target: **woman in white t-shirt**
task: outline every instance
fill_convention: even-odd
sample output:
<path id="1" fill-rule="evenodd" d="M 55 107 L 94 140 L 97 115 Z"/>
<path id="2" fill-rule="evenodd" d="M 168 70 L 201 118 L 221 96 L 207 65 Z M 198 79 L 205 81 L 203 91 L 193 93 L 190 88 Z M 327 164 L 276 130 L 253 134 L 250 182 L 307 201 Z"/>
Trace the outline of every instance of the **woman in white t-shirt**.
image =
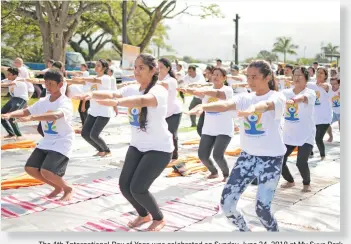
<path id="1" fill-rule="evenodd" d="M 173 72 L 171 63 L 167 58 L 162 58 L 158 60 L 158 65 L 159 73 L 158 77 L 160 84 L 164 86 L 168 91 L 168 105 L 166 121 L 168 125 L 168 130 L 172 133 L 173 137 L 174 150 L 172 156 L 172 160 L 178 159 L 178 130 L 181 120 L 182 115 L 181 110 L 181 103 L 177 97 L 177 93 L 178 83 Z"/>
<path id="2" fill-rule="evenodd" d="M 118 106 L 128 107 L 128 114 L 132 132 L 130 145 L 128 149 L 122 171 L 119 180 L 119 185 L 122 193 L 137 211 L 139 216 L 133 221 L 129 222 L 128 227 L 135 228 L 147 222 L 152 222 L 147 231 L 159 231 L 164 227 L 165 223 L 163 215 L 149 189 L 154 180 L 159 176 L 169 163 L 174 149 L 172 138 L 172 134 L 169 132 L 166 120 L 168 103 L 168 91 L 162 86 L 156 84 L 158 80 L 156 59 L 152 55 L 144 54 L 140 54 L 135 61 L 134 75 L 139 84 L 125 86 L 117 92 L 94 92 L 92 98 L 103 99 L 105 100 L 97 100 L 98 103 L 108 106 Z"/>
<path id="3" fill-rule="evenodd" d="M 218 171 L 210 158 L 213 148 L 213 158 L 220 168 L 224 177 L 223 182 L 225 182 L 229 175 L 229 170 L 227 162 L 224 156 L 224 153 L 230 143 L 234 126 L 232 113 L 228 111 L 229 112 L 205 112 L 204 124 L 202 130 L 201 138 L 199 146 L 198 155 L 202 163 L 208 168 L 211 173 L 208 177 L 208 179 L 219 178 Z M 202 100 L 203 105 L 219 101 L 220 100 L 230 100 L 233 96 L 233 90 L 231 87 L 224 85 L 227 74 L 223 68 L 214 68 L 212 76 L 213 88 L 211 89 L 184 89 L 184 92 L 199 96 Z"/>
<path id="4" fill-rule="evenodd" d="M 338 78 L 331 78 L 330 81 L 331 87 L 332 85 L 331 98 L 332 102 L 333 118 L 331 124 L 338 122 L 339 128 L 339 132 L 340 130 L 340 79 Z M 328 142 L 332 142 L 333 140 L 333 138 L 332 129 L 330 125 L 327 132 L 328 132 L 329 137 Z"/>
<path id="5" fill-rule="evenodd" d="M 273 72 L 268 62 L 264 61 L 254 61 L 247 67 L 248 83 L 250 87 L 254 92 L 240 96 L 235 96 L 232 100 L 199 105 L 192 112 L 202 113 L 202 111 L 211 112 L 224 112 L 234 110 L 238 110 L 238 116 L 241 117 L 240 140 L 242 151 L 230 175 L 227 183 L 224 188 L 221 199 L 221 206 L 226 216 L 238 227 L 240 231 L 250 231 L 242 215 L 236 208 L 241 195 L 253 179 L 258 178 L 258 187 L 256 207 L 256 212 L 261 222 L 268 231 L 278 231 L 278 225 L 276 220 L 271 213 L 271 205 L 280 176 L 283 159 L 286 149 L 283 142 L 281 124 L 285 106 L 285 99 L 283 95 L 275 90 L 275 86 Z"/>
<path id="6" fill-rule="evenodd" d="M 99 104 L 94 100 L 90 100 L 90 107 L 88 111 L 88 115 L 84 123 L 81 134 L 84 139 L 98 151 L 94 156 L 98 156 L 102 157 L 111 156 L 111 152 L 105 141 L 100 137 L 102 131 L 108 123 L 110 119 L 114 113 L 113 108 L 104 106 Z M 95 77 L 74 77 L 72 82 L 77 82 L 84 81 L 88 90 L 91 92 L 100 90 L 112 92 L 111 90 L 112 86 L 112 82 L 110 78 L 107 74 L 108 70 L 108 63 L 105 59 L 101 59 L 96 62 L 95 69 L 97 76 Z M 75 98 L 85 101 L 90 99 L 89 93 L 79 96 L 75 96 Z"/>
<path id="7" fill-rule="evenodd" d="M 325 160 L 325 147 L 323 139 L 326 132 L 332 121 L 333 115 L 331 96 L 331 85 L 327 81 L 328 77 L 328 73 L 327 69 L 323 67 L 319 67 L 317 70 L 317 82 L 308 82 L 307 87 L 315 91 L 316 95 L 315 108 L 315 113 L 314 113 L 316 128 L 316 135 L 315 140 L 321 156 L 321 160 Z"/>
<path id="8" fill-rule="evenodd" d="M 283 137 L 287 150 L 287 151 L 284 157 L 282 172 L 282 176 L 287 182 L 280 187 L 287 188 L 295 186 L 294 178 L 292 176 L 286 163 L 289 156 L 294 150 L 298 146 L 297 162 L 296 164 L 303 180 L 303 192 L 310 192 L 310 172 L 308 164 L 308 160 L 313 148 L 316 131 L 314 119 L 314 106 L 316 98 L 315 92 L 307 87 L 307 83 L 309 79 L 309 73 L 305 67 L 298 67 L 293 70 L 293 76 L 294 88 L 290 89 L 286 89 L 282 91 L 287 100 L 285 112 L 285 122 L 283 128 Z"/>

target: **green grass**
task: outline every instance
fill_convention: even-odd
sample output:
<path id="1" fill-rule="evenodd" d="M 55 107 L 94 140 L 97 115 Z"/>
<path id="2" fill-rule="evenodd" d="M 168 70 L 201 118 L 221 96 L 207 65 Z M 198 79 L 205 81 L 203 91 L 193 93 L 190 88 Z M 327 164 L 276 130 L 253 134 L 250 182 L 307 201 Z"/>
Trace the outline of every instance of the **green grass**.
<path id="1" fill-rule="evenodd" d="M 2 107 L 9 101 L 10 97 L 1 97 L 1 107 Z M 28 105 L 32 105 L 33 104 L 39 100 L 38 98 L 31 98 L 29 101 Z"/>
<path id="2" fill-rule="evenodd" d="M 178 129 L 178 132 L 188 132 L 193 131 L 197 129 L 197 127 L 182 127 Z"/>

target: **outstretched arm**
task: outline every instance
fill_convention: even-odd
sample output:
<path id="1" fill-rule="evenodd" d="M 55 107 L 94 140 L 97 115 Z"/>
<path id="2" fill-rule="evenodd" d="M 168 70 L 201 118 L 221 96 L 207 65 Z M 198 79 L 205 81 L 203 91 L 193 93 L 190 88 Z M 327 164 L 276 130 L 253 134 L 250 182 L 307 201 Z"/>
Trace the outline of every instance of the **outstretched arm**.
<path id="1" fill-rule="evenodd" d="M 144 95 L 132 96 L 128 97 L 115 99 L 111 99 L 97 100 L 98 103 L 105 106 L 110 106 L 115 107 L 113 106 L 132 107 L 155 107 L 158 105 L 157 100 L 155 96 L 151 94 L 146 94 Z"/>

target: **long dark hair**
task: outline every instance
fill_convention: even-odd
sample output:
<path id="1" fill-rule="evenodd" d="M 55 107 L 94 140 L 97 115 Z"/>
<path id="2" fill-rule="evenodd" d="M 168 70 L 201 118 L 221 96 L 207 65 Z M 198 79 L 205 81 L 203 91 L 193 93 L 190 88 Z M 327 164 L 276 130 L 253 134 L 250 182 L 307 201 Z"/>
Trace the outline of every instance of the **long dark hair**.
<path id="1" fill-rule="evenodd" d="M 263 60 L 254 60 L 256 61 L 252 61 L 249 65 L 248 68 L 257 68 L 262 75 L 263 73 L 263 78 L 265 78 L 269 75 L 273 76 L 272 77 L 272 79 L 268 82 L 268 86 L 270 90 L 274 90 L 277 91 L 278 89 L 278 88 L 274 80 L 274 73 L 271 68 L 271 66 L 267 61 Z"/>
<path id="2" fill-rule="evenodd" d="M 104 71 L 103 73 L 106 74 L 108 73 L 109 66 L 108 62 L 104 59 L 100 59 L 98 60 L 102 65 L 102 67 Z"/>
<path id="3" fill-rule="evenodd" d="M 168 73 L 171 77 L 176 79 L 175 75 L 172 69 L 172 65 L 170 61 L 166 58 L 162 58 L 157 61 L 161 62 L 166 68 L 170 68 L 169 69 Z"/>
<path id="4" fill-rule="evenodd" d="M 149 54 L 140 54 L 137 58 L 137 59 L 140 58 L 144 64 L 148 66 L 150 71 L 151 70 L 157 67 L 156 59 L 155 57 Z M 147 119 L 147 107 L 142 107 L 141 110 L 139 117 L 140 130 L 144 131 L 145 132 L 146 131 Z M 152 77 L 151 81 L 147 87 L 144 92 L 144 94 L 147 94 L 153 86 L 157 83 L 158 79 L 158 72 L 155 72 L 155 73 Z"/>

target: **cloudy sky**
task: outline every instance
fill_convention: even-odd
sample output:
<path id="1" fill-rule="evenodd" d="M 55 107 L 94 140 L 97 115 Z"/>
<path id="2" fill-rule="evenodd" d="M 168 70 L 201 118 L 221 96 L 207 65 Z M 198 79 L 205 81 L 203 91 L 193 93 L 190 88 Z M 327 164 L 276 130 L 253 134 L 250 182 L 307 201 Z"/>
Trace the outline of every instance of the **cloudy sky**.
<path id="1" fill-rule="evenodd" d="M 329 2 L 313 1 L 275 1 L 271 2 L 265 1 L 258 2 L 252 1 L 229 1 L 220 0 L 216 1 L 226 18 L 210 18 L 203 20 L 197 17 L 185 16 L 177 17 L 176 19 L 166 20 L 164 23 L 170 27 L 168 43 L 176 50 L 176 55 L 181 57 L 186 55 L 202 59 L 220 58 L 224 60 L 229 60 L 233 58 L 233 51 L 232 46 L 234 42 L 234 22 L 235 14 L 239 14 L 240 18 L 239 23 L 239 60 L 243 60 L 246 58 L 256 56 L 260 50 L 271 50 L 276 38 L 280 36 L 288 36 L 293 39 L 293 43 L 299 46 L 297 53 L 299 57 L 313 58 L 320 51 L 322 42 L 340 46 L 340 5 L 338 1 Z M 186 1 L 190 4 L 195 5 L 212 3 L 210 1 Z M 178 8 L 179 9 L 184 6 L 184 2 L 180 2 Z M 287 57 L 295 60 L 298 56 L 289 56 Z M 166 53 L 164 50 L 161 55 Z"/>

